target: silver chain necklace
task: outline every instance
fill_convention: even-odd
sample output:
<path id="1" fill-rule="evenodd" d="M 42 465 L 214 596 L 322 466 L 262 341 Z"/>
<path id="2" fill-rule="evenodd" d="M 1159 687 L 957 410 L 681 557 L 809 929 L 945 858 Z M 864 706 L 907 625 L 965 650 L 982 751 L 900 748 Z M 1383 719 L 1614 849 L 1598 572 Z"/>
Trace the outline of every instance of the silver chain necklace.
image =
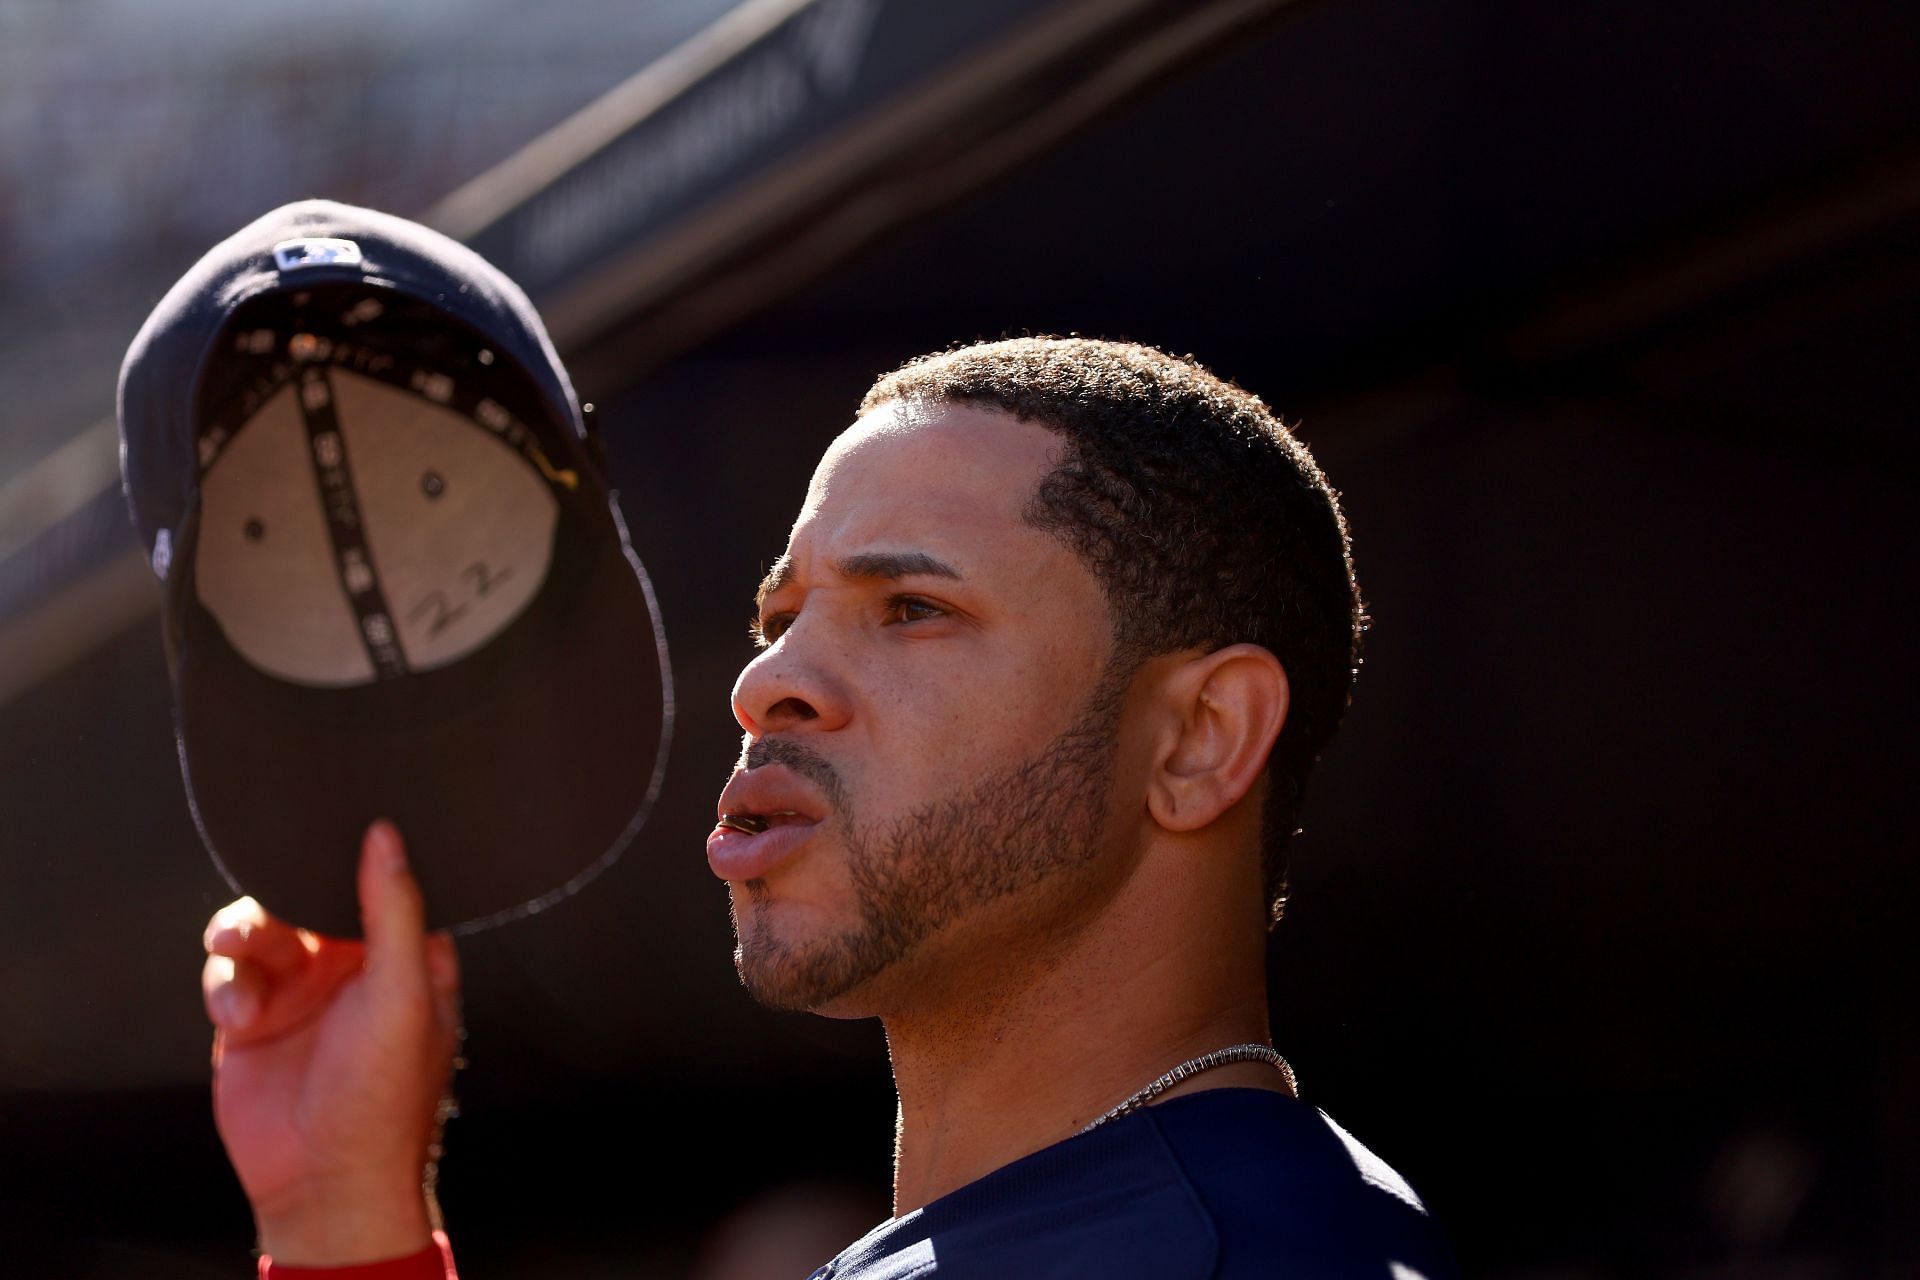
<path id="1" fill-rule="evenodd" d="M 1178 1083 L 1216 1067 L 1243 1061 L 1264 1061 L 1281 1072 L 1289 1095 L 1299 1097 L 1295 1073 L 1286 1059 L 1271 1047 L 1263 1044 L 1247 1043 L 1219 1049 L 1181 1063 L 1086 1125 L 1080 1132 L 1085 1133 L 1109 1121 L 1138 1109 Z"/>

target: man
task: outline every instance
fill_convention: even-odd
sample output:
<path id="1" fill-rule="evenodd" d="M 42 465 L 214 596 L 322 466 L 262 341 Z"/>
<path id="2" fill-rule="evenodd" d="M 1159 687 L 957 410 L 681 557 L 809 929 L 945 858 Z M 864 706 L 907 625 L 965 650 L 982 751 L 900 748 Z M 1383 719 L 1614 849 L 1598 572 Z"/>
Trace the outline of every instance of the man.
<path id="1" fill-rule="evenodd" d="M 818 467 L 786 548 L 759 591 L 759 652 L 733 690 L 745 749 L 721 796 L 707 857 L 731 891 L 740 978 L 767 1005 L 884 1021 L 899 1095 L 893 1217 L 815 1274 L 841 1280 L 902 1276 L 1450 1276 L 1446 1248 L 1405 1182 L 1322 1115 L 1296 1100 L 1292 1072 L 1270 1047 L 1263 959 L 1304 781 L 1346 706 L 1363 618 L 1336 497 L 1307 453 L 1257 399 L 1186 362 L 1138 345 L 1026 338 L 933 355 L 882 378 Z M 365 945 L 312 940 L 237 902 L 209 926 L 206 988 L 216 1031 L 216 1114 L 275 1267 L 385 1263 L 351 1275 L 439 1275 L 422 1175 L 455 1042 L 457 979 L 451 944 L 426 934 L 398 832 L 376 823 L 362 849 Z"/>

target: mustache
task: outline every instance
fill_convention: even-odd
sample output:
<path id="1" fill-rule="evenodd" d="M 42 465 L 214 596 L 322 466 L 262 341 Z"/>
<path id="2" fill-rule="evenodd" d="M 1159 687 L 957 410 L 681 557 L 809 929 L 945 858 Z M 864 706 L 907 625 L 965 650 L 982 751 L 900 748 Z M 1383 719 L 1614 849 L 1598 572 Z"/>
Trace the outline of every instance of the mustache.
<path id="1" fill-rule="evenodd" d="M 792 739 L 767 737 L 747 742 L 742 753 L 740 767 L 748 772 L 772 763 L 782 765 L 815 785 L 838 811 L 843 807 L 844 791 L 839 775 L 830 762 L 811 747 Z"/>

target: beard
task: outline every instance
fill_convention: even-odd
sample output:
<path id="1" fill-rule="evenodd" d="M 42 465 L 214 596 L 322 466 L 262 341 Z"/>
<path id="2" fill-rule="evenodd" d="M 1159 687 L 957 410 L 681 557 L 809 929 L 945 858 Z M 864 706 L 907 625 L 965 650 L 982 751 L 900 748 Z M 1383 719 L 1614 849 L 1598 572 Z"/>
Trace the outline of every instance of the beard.
<path id="1" fill-rule="evenodd" d="M 930 936 L 964 914 L 999 900 L 1028 894 L 1094 862 L 1100 850 L 1117 749 L 1117 731 L 1127 680 L 1107 671 L 1074 723 L 1032 758 L 986 774 L 964 789 L 919 805 L 898 818 L 871 825 L 860 822 L 832 765 L 799 739 L 762 739 L 747 747 L 745 767 L 780 762 L 820 787 L 843 828 L 856 921 L 839 934 L 821 939 L 795 940 L 782 937 L 769 925 L 743 930 L 740 910 L 735 905 L 736 968 L 749 993 L 761 1004 L 784 1010 L 818 1010 L 902 963 Z M 763 881 L 742 886 L 763 920 L 770 895 Z"/>

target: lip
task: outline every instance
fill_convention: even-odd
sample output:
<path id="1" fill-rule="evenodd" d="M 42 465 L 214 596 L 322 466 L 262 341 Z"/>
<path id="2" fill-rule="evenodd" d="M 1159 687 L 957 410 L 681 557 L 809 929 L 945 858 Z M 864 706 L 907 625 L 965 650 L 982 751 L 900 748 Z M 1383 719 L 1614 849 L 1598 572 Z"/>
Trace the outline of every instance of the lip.
<path id="1" fill-rule="evenodd" d="M 716 807 L 718 817 L 730 813 L 781 815 L 764 831 L 750 834 L 717 824 L 707 838 L 706 847 L 710 869 L 720 878 L 733 883 L 761 878 L 796 855 L 829 810 L 816 788 L 784 765 L 771 764 L 749 771 L 737 771 L 724 788 Z"/>
<path id="2" fill-rule="evenodd" d="M 741 882 L 762 878 L 795 856 L 800 848 L 816 831 L 817 822 L 790 822 L 759 833 L 750 834 L 717 825 L 707 838 L 706 849 L 710 868 L 717 877 L 728 882 Z"/>

